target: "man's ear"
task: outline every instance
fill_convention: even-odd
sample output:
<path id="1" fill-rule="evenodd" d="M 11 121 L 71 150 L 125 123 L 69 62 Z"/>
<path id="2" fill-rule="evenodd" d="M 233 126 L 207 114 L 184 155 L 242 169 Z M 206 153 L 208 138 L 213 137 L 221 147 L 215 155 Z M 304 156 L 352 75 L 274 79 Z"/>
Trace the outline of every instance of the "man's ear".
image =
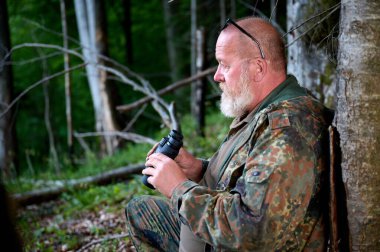
<path id="1" fill-rule="evenodd" d="M 263 59 L 259 58 L 255 60 L 254 67 L 254 81 L 259 82 L 264 78 L 267 72 L 267 62 Z"/>

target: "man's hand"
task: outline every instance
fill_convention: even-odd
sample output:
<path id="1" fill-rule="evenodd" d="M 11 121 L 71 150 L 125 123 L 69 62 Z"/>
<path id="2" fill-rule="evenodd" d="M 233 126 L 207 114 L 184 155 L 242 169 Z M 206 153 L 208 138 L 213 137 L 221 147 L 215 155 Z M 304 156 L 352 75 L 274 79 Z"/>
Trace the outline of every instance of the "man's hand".
<path id="1" fill-rule="evenodd" d="M 199 182 L 202 178 L 203 177 L 202 168 L 202 161 L 196 158 L 188 152 L 183 148 L 181 148 L 178 155 L 175 159 L 175 160 L 179 165 L 184 173 L 186 174 L 187 178 L 195 182 Z"/>
<path id="2" fill-rule="evenodd" d="M 146 168 L 142 171 L 143 174 L 151 176 L 146 180 L 164 195 L 169 198 L 171 197 L 174 189 L 180 184 L 187 180 L 186 175 L 175 161 L 161 153 L 153 153 L 147 157 L 147 160 L 145 164 Z"/>

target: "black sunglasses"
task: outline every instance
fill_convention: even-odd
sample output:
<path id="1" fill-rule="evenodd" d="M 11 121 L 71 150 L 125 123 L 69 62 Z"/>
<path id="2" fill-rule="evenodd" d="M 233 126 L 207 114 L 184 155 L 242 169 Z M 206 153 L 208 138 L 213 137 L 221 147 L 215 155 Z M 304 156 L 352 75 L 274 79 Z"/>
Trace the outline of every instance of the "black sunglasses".
<path id="1" fill-rule="evenodd" d="M 257 39 L 255 38 L 251 35 L 245 30 L 230 18 L 228 18 L 225 23 L 221 30 L 221 31 L 225 29 L 229 24 L 231 24 L 233 25 L 238 29 L 244 34 L 250 38 L 250 39 L 256 43 L 259 49 L 262 59 L 265 59 L 265 56 L 261 46 Z"/>

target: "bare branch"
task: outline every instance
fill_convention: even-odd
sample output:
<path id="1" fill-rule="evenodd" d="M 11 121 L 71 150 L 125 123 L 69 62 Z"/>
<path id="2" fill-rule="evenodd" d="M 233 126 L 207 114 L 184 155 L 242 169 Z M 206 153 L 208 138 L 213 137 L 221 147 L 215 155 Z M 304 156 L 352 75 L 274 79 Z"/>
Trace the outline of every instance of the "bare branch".
<path id="1" fill-rule="evenodd" d="M 96 64 L 97 67 L 115 75 L 120 78 L 121 81 L 131 86 L 135 90 L 143 93 L 151 98 L 151 99 L 156 101 L 159 106 L 153 106 L 156 108 L 160 108 L 158 111 L 166 125 L 175 124 L 178 122 L 172 122 L 168 124 L 165 118 L 169 118 L 173 119 L 170 115 L 170 110 L 169 106 L 157 93 L 152 87 L 149 82 L 143 78 L 139 75 L 131 71 L 126 67 L 107 57 L 101 55 L 97 55 L 101 58 L 114 64 L 118 66 L 129 74 L 134 77 L 139 81 L 141 85 L 129 78 L 124 74 L 120 71 L 114 68 L 98 64 L 95 62 L 86 62 L 82 54 L 74 50 L 68 49 L 62 47 L 57 45 L 37 43 L 22 43 L 24 44 L 17 45 L 10 50 L 4 58 L 5 59 L 15 51 L 22 48 L 26 47 L 43 48 L 53 49 L 76 56 L 88 64 Z M 28 91 L 35 86 L 32 86 L 24 91 Z M 62 71 L 61 74 L 68 72 L 66 71 Z M 0 115 L 1 117 L 4 113 Z"/>
<path id="2" fill-rule="evenodd" d="M 60 76 L 65 73 L 71 71 L 81 68 L 86 65 L 84 64 L 80 64 L 66 70 L 58 72 L 52 75 L 46 77 L 38 81 L 27 88 L 12 101 L 4 110 L 0 115 L 0 118 L 4 116 L 19 100 L 31 90 L 41 84 L 56 77 Z"/>
<path id="3" fill-rule="evenodd" d="M 73 135 L 77 138 L 89 137 L 100 136 L 117 136 L 122 138 L 126 140 L 132 141 L 136 143 L 146 143 L 153 144 L 157 143 L 157 141 L 145 136 L 140 135 L 135 133 L 127 132 L 129 133 L 117 131 L 111 132 L 106 132 L 108 131 L 104 132 L 94 132 L 80 133 L 76 133 Z"/>
<path id="4" fill-rule="evenodd" d="M 216 71 L 216 67 L 212 67 L 210 68 L 205 70 L 196 75 L 190 77 L 185 79 L 181 80 L 169 85 L 166 87 L 158 91 L 157 94 L 161 96 L 172 91 L 187 85 L 195 80 L 196 80 L 212 73 Z M 117 107 L 117 111 L 118 110 L 122 112 L 126 112 L 142 105 L 153 100 L 148 96 L 143 98 L 128 105 L 122 105 Z"/>
<path id="5" fill-rule="evenodd" d="M 129 236 L 129 234 L 125 234 L 123 233 L 121 234 L 106 236 L 100 239 L 94 240 L 82 247 L 78 250 L 77 251 L 77 252 L 81 252 L 84 251 L 94 245 L 98 243 L 99 243 L 110 240 L 117 239 L 125 238 L 125 237 Z"/>

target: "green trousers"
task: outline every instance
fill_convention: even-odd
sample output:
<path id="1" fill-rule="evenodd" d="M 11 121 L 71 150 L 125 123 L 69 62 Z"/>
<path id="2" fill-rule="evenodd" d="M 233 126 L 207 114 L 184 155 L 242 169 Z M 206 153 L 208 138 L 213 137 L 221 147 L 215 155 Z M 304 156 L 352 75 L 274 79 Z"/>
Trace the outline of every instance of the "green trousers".
<path id="1" fill-rule="evenodd" d="M 137 251 L 161 251 L 170 252 L 174 251 L 187 252 L 200 252 L 205 250 L 205 243 L 193 234 L 188 227 L 180 223 L 179 219 L 174 215 L 170 207 L 170 203 L 165 199 L 160 197 L 146 196 L 132 199 L 128 204 L 125 210 L 126 214 L 127 224 L 131 239 Z"/>
<path id="2" fill-rule="evenodd" d="M 143 196 L 141 197 L 132 199 L 128 204 L 125 210 L 127 220 L 127 224 L 132 241 L 137 251 L 179 251 L 180 231 L 180 221 L 175 217 L 170 208 L 169 202 L 164 198 L 149 196 Z"/>

